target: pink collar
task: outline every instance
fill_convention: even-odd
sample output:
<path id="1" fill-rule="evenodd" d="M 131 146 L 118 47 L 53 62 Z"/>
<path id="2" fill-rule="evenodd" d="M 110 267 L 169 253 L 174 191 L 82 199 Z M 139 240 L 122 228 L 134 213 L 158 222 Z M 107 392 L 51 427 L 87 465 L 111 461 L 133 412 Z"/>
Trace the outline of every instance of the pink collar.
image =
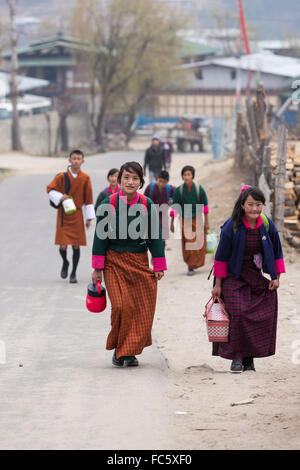
<path id="1" fill-rule="evenodd" d="M 119 197 L 125 202 L 129 205 L 131 206 L 135 204 L 137 204 L 137 203 L 139 199 L 139 195 L 137 191 L 135 198 L 129 203 L 126 196 L 124 196 L 122 189 L 121 189 L 119 193 Z"/>
<path id="2" fill-rule="evenodd" d="M 120 187 L 118 184 L 114 192 L 111 187 L 111 186 L 108 187 L 109 191 L 111 194 L 116 193 L 119 191 Z"/>
<path id="3" fill-rule="evenodd" d="M 246 216 L 247 215 L 244 215 L 243 220 L 243 222 L 246 228 L 251 229 L 253 229 L 248 222 Z M 259 216 L 257 222 L 256 227 L 254 229 L 258 229 L 262 224 L 263 226 L 263 220 L 261 216 Z"/>

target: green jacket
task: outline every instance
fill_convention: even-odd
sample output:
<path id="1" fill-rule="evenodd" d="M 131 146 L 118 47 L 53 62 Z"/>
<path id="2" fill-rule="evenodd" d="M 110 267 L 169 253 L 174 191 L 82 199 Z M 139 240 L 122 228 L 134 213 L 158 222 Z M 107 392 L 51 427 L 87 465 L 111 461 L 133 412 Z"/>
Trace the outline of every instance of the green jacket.
<path id="1" fill-rule="evenodd" d="M 97 223 L 94 238 L 92 254 L 93 254 L 93 267 L 97 269 L 103 269 L 105 255 L 107 250 L 112 250 L 117 252 L 144 253 L 149 249 L 153 258 L 154 271 L 166 270 L 164 243 L 162 239 L 158 213 L 152 200 L 147 197 L 147 212 L 144 212 L 140 197 L 137 203 L 131 206 L 123 201 L 118 195 L 116 201 L 116 208 L 112 210 L 110 203 L 110 197 L 103 200 L 98 210 L 102 208 L 107 209 L 104 213 L 97 217 Z M 138 232 L 139 236 L 135 239 L 133 232 Z M 141 223 L 137 220 L 141 212 Z M 164 270 L 155 268 L 164 266 Z M 137 209 L 137 214 L 131 213 Z"/>
<path id="2" fill-rule="evenodd" d="M 173 205 L 178 204 L 181 206 L 183 218 L 187 218 L 196 217 L 197 213 L 199 213 L 199 208 L 197 212 L 197 204 L 200 204 L 204 206 L 204 213 L 209 213 L 208 201 L 206 193 L 203 187 L 199 184 L 199 192 L 197 192 L 196 185 L 194 182 L 191 192 L 189 192 L 186 185 L 184 184 L 176 188 L 173 198 Z M 185 205 L 190 205 L 186 208 Z M 182 197 L 180 196 L 182 192 Z M 176 209 L 176 207 L 173 208 Z"/>

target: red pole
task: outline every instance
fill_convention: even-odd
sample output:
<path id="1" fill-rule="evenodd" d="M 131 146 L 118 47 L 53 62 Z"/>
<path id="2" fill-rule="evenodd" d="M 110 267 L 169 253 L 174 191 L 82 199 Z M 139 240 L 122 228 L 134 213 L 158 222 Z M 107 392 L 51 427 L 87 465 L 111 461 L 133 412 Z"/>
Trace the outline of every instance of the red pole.
<path id="1" fill-rule="evenodd" d="M 250 53 L 250 49 L 248 40 L 244 13 L 243 9 L 242 0 L 238 0 L 239 11 L 240 21 L 241 28 L 243 36 L 245 51 L 248 56 Z M 251 70 L 248 70 L 248 75 L 247 92 L 247 96 L 249 95 L 250 91 L 251 74 Z"/>
<path id="2" fill-rule="evenodd" d="M 238 0 L 239 12 L 240 18 L 240 22 L 243 35 L 245 50 L 247 55 L 250 54 L 249 42 L 248 41 L 246 26 L 245 21 L 244 13 L 243 9 L 242 0 Z"/>

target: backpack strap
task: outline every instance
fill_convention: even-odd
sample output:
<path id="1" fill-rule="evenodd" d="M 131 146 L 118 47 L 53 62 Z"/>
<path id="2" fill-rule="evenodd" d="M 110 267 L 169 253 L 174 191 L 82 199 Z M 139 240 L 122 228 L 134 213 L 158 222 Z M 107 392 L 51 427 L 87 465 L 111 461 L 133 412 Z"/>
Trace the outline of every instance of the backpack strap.
<path id="1" fill-rule="evenodd" d="M 261 213 L 262 221 L 263 219 L 263 224 L 267 232 L 269 232 L 269 222 L 268 218 L 265 214 Z M 235 235 L 237 231 L 237 227 L 233 227 L 233 229 L 234 235 Z"/>
<path id="2" fill-rule="evenodd" d="M 68 195 L 70 191 L 70 181 L 69 176 L 67 172 L 64 173 L 65 185 L 65 194 L 67 194 Z"/>
<path id="3" fill-rule="evenodd" d="M 147 198 L 145 195 L 141 194 L 139 194 L 141 201 L 143 209 L 143 212 L 146 213 L 147 213 L 148 209 L 148 205 Z"/>
<path id="4" fill-rule="evenodd" d="M 200 202 L 200 189 L 199 185 L 198 185 L 195 183 L 194 182 L 195 186 L 197 195 L 197 200 L 199 204 Z M 183 190 L 184 184 L 182 184 L 179 189 L 181 202 L 182 202 L 183 192 Z"/>
<path id="5" fill-rule="evenodd" d="M 170 184 L 168 184 L 166 185 L 167 201 L 169 201 L 171 195 L 171 191 L 172 189 Z"/>
<path id="6" fill-rule="evenodd" d="M 261 213 L 262 221 L 263 219 L 263 224 L 267 232 L 269 231 L 269 222 L 268 218 L 265 214 Z"/>
<path id="7" fill-rule="evenodd" d="M 69 176 L 67 172 L 64 172 L 65 190 L 65 194 L 67 194 L 68 195 L 70 191 L 70 181 Z M 61 227 L 63 227 L 64 223 L 64 210 L 62 210 L 61 213 Z"/>
<path id="8" fill-rule="evenodd" d="M 200 187 L 199 185 L 195 183 L 196 190 L 197 196 L 197 200 L 200 205 Z"/>
<path id="9" fill-rule="evenodd" d="M 117 197 L 118 193 L 115 193 L 111 195 L 110 198 L 111 212 L 114 213 L 115 213 L 116 209 L 116 205 Z"/>
<path id="10" fill-rule="evenodd" d="M 156 184 L 156 182 L 152 182 L 150 185 L 149 190 L 149 197 L 151 198 L 152 195 Z"/>
<path id="11" fill-rule="evenodd" d="M 180 197 L 181 202 L 182 202 L 183 196 L 183 190 L 184 184 L 182 184 L 179 189 Z"/>

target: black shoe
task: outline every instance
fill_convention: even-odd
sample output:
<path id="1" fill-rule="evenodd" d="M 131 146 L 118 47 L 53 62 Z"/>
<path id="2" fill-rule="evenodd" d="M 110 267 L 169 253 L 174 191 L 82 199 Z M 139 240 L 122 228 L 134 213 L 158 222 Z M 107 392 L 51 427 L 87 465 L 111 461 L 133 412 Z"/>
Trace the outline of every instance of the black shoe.
<path id="1" fill-rule="evenodd" d="M 187 273 L 188 276 L 192 276 L 196 274 L 194 270 L 195 269 L 189 269 Z"/>
<path id="2" fill-rule="evenodd" d="M 243 370 L 243 363 L 242 359 L 236 359 L 238 360 L 233 360 L 230 368 L 231 372 L 236 373 L 241 373 Z"/>
<path id="3" fill-rule="evenodd" d="M 132 359 L 126 360 L 124 362 L 125 366 L 130 367 L 134 367 L 139 366 L 139 362 L 135 356 L 132 356 Z"/>
<path id="4" fill-rule="evenodd" d="M 62 279 L 66 279 L 68 275 L 69 262 L 68 261 L 64 261 L 63 264 L 61 272 L 61 277 Z"/>
<path id="5" fill-rule="evenodd" d="M 245 357 L 243 360 L 243 370 L 246 371 L 255 371 L 254 362 L 253 357 Z"/>
<path id="6" fill-rule="evenodd" d="M 70 283 L 74 283 L 74 284 L 78 282 L 76 276 L 76 274 L 71 273 L 70 278 Z"/>
<path id="7" fill-rule="evenodd" d="M 122 358 L 117 359 L 116 355 L 116 351 L 115 349 L 112 360 L 112 364 L 118 367 L 123 367 L 124 365 L 124 360 L 120 359 Z"/>

